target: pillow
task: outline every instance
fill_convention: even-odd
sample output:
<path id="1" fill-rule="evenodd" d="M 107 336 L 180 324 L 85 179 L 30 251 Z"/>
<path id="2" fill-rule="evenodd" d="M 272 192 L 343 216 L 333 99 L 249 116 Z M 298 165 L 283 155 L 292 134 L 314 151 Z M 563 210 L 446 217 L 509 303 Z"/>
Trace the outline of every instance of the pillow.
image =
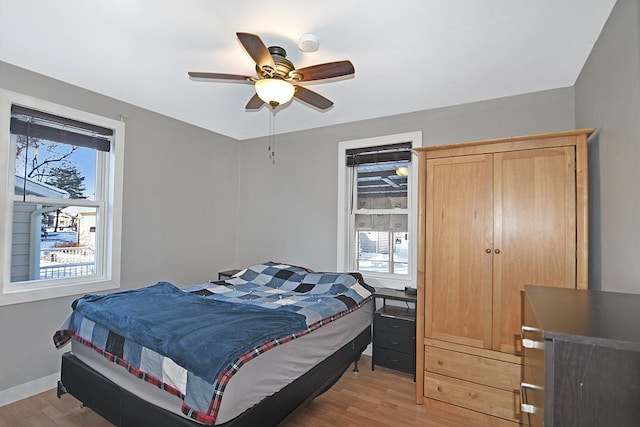
<path id="1" fill-rule="evenodd" d="M 285 281 L 290 282 L 302 282 L 306 275 L 314 271 L 307 268 L 269 261 L 264 263 L 251 266 L 241 271 L 234 276 L 243 280 L 260 285 L 273 287 L 276 288 L 281 286 Z"/>

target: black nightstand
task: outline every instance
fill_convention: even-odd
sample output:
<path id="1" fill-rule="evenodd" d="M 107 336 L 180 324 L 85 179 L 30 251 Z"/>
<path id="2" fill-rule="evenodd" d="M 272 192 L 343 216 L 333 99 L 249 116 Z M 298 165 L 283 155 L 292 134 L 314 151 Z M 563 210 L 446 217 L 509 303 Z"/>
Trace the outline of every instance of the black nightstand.
<path id="1" fill-rule="evenodd" d="M 220 271 L 218 274 L 218 280 L 225 280 L 230 278 L 241 270 L 237 269 L 230 269 L 232 270 Z"/>
<path id="2" fill-rule="evenodd" d="M 400 290 L 385 288 L 377 288 L 374 294 L 374 299 L 382 299 L 382 307 L 374 311 L 373 329 L 372 371 L 377 365 L 412 374 L 415 382 L 415 338 L 416 306 L 417 296 Z M 413 305 L 413 307 L 402 307 L 387 305 L 386 300 L 402 301 Z"/>

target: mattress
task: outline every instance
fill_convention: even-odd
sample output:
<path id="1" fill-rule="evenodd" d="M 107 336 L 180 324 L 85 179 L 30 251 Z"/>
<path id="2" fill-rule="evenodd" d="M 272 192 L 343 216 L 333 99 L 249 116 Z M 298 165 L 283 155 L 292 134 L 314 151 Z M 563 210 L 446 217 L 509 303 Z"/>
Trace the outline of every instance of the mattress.
<path id="1" fill-rule="evenodd" d="M 71 340 L 74 356 L 116 384 L 147 401 L 182 417 L 208 424 L 224 424 L 292 382 L 351 341 L 370 325 L 373 317 L 372 288 L 366 284 L 358 273 L 315 273 L 300 267 L 269 262 L 250 267 L 227 281 L 188 286 L 180 289 L 164 281 L 148 287 L 102 295 L 86 295 L 73 302 L 73 312 L 54 337 L 57 348 Z"/>
<path id="2" fill-rule="evenodd" d="M 214 425 L 228 422 L 266 397 L 278 391 L 309 370 L 356 337 L 360 332 L 372 323 L 373 302 L 369 301 L 360 308 L 308 334 L 273 348 L 248 362 L 232 377 L 225 390 L 218 415 Z M 93 349 L 74 340 L 72 340 L 72 353 L 86 364 L 116 384 L 146 401 L 189 420 L 181 411 L 181 399 L 149 383 L 135 377 L 122 367 L 111 362 Z"/>

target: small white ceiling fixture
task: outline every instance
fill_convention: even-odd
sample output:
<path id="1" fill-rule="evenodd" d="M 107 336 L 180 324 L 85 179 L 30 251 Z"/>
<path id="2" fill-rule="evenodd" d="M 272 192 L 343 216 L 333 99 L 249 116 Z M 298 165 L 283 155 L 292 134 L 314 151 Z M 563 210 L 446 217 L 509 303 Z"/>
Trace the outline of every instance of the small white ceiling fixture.
<path id="1" fill-rule="evenodd" d="M 316 52 L 319 48 L 319 41 L 318 37 L 314 34 L 310 33 L 305 33 L 300 36 L 298 44 L 298 48 L 304 52 Z"/>

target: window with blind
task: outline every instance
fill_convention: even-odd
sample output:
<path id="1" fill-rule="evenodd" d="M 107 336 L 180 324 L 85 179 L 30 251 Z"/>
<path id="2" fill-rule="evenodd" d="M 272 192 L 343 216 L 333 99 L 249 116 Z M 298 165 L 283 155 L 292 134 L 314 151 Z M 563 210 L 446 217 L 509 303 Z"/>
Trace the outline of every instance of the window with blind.
<path id="1" fill-rule="evenodd" d="M 413 256 L 414 252 L 415 219 L 412 210 L 413 203 L 412 146 L 421 144 L 421 134 L 414 133 L 340 143 L 340 148 L 343 173 L 344 202 L 340 211 L 343 218 L 339 220 L 342 245 L 343 250 L 338 249 L 343 259 L 343 269 L 360 271 L 368 278 L 376 277 L 380 280 L 390 279 L 410 281 L 414 275 Z"/>
<path id="2" fill-rule="evenodd" d="M 409 242 L 408 223 L 408 173 L 411 157 L 411 143 L 402 143 L 352 149 L 346 150 L 346 165 L 350 168 L 352 201 L 351 212 L 355 240 L 353 245 L 354 251 L 352 264 L 354 268 L 360 271 L 407 275 L 408 271 Z"/>
<path id="3" fill-rule="evenodd" d="M 39 299 L 62 295 L 54 289 L 75 286 L 63 293 L 73 294 L 85 291 L 78 288 L 88 284 L 90 289 L 109 289 L 119 286 L 119 249 L 113 244 L 120 239 L 120 215 L 122 151 L 124 124 L 120 122 L 19 95 L 5 92 L 2 100 L 5 113 L 0 126 L 9 130 L 3 134 L 2 147 L 10 160 L 5 169 L 6 191 L 2 212 L 4 223 L 2 252 L 4 282 L 1 302 L 7 302 Z"/>

